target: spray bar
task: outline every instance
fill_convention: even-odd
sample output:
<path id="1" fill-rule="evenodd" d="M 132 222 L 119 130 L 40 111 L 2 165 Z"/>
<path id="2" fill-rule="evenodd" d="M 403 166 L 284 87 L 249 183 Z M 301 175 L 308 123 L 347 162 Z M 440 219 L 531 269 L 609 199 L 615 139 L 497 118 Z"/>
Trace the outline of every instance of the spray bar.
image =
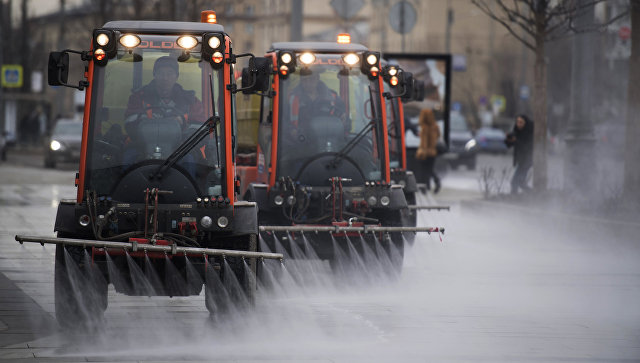
<path id="1" fill-rule="evenodd" d="M 186 247 L 163 245 L 141 244 L 135 242 L 124 242 L 102 241 L 48 237 L 32 236 L 26 236 L 16 235 L 15 238 L 21 245 L 25 242 L 30 242 L 39 243 L 43 245 L 46 243 L 51 244 L 59 244 L 75 246 L 105 248 L 123 249 L 130 250 L 134 252 L 140 250 L 152 252 L 165 252 L 173 254 L 182 254 L 209 255 L 230 257 L 258 258 L 283 260 L 283 254 L 279 253 L 254 252 L 248 251 Z"/>
<path id="2" fill-rule="evenodd" d="M 412 209 L 419 210 L 417 209 L 430 210 L 445 210 L 449 211 L 450 210 L 450 206 L 429 206 L 411 205 L 407 205 L 408 209 Z"/>
<path id="3" fill-rule="evenodd" d="M 435 232 L 444 233 L 445 231 L 444 227 L 415 227 L 393 226 L 379 226 L 375 225 L 353 226 L 326 226 L 299 225 L 295 226 L 259 226 L 260 231 L 283 232 L 320 232 L 343 233 L 353 232 L 364 233 L 370 233 L 381 232 L 385 233 L 390 232 L 425 232 L 430 233 Z"/>

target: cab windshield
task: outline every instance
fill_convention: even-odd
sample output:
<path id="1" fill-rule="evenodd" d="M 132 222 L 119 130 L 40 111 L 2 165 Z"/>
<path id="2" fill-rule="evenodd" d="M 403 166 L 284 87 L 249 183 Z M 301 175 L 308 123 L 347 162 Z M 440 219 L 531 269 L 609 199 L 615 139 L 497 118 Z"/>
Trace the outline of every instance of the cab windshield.
<path id="1" fill-rule="evenodd" d="M 326 179 L 336 176 L 352 179 L 354 184 L 370 180 L 382 180 L 383 147 L 381 109 L 378 82 L 369 80 L 368 76 L 361 72 L 359 65 L 349 68 L 342 62 L 342 55 L 316 55 L 316 63 L 307 67 L 298 66 L 295 72 L 280 81 L 279 163 L 277 173 L 279 177 L 290 177 L 306 185 L 326 185 Z"/>
<path id="2" fill-rule="evenodd" d="M 200 44 L 186 54 L 176 43 L 177 36 L 143 35 L 139 46 L 131 52 L 119 46 L 117 56 L 109 60 L 106 66 L 95 66 L 92 83 L 92 98 L 87 156 L 86 188 L 94 190 L 100 195 L 109 195 L 119 180 L 140 165 L 156 163 L 160 165 L 197 129 L 212 115 L 211 92 L 213 86 L 216 114 L 223 115 L 222 73 L 211 68 L 210 63 L 201 59 Z M 173 166 L 193 180 L 200 194 L 222 195 L 224 134 L 218 125 L 218 146 L 212 133 L 193 148 Z"/>

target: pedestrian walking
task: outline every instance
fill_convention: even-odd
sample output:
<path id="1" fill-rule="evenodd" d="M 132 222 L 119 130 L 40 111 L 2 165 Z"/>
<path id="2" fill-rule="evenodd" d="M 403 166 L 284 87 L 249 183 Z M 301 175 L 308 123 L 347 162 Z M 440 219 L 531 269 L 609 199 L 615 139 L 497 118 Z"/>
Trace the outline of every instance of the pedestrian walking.
<path id="1" fill-rule="evenodd" d="M 524 115 L 518 115 L 513 130 L 507 136 L 505 140 L 506 147 L 514 147 L 514 152 L 513 163 L 515 170 L 511 182 L 511 194 L 517 194 L 520 189 L 527 191 L 531 189 L 527 184 L 527 174 L 533 163 L 533 151 L 534 125 L 531 119 Z"/>
<path id="2" fill-rule="evenodd" d="M 416 159 L 422 160 L 421 165 L 420 172 L 423 176 L 426 185 L 426 189 L 430 190 L 432 178 L 434 183 L 434 193 L 438 193 L 441 186 L 440 179 L 435 172 L 434 167 L 437 154 L 437 143 L 440 136 L 440 131 L 435 119 L 432 109 L 424 108 L 419 115 L 420 137 L 420 145 L 416 152 Z"/>

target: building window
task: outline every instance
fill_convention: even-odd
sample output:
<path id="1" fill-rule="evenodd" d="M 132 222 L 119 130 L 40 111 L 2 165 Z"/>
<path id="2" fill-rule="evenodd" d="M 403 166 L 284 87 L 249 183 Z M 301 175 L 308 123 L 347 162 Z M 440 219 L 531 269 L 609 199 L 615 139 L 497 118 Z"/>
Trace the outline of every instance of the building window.
<path id="1" fill-rule="evenodd" d="M 247 34 L 253 34 L 254 28 L 253 24 L 249 23 L 248 22 L 245 26 L 245 30 Z"/>

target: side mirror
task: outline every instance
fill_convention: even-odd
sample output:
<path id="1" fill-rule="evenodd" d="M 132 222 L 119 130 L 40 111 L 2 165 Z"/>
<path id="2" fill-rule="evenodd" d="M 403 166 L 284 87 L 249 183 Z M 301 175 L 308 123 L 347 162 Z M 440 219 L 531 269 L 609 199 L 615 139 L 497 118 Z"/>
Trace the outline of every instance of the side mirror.
<path id="1" fill-rule="evenodd" d="M 264 57 L 256 57 L 254 60 L 256 69 L 257 69 L 255 90 L 259 92 L 267 92 L 270 87 L 270 78 L 272 71 L 272 63 L 270 58 Z"/>
<path id="2" fill-rule="evenodd" d="M 414 82 L 413 101 L 421 102 L 424 100 L 425 96 L 425 86 L 424 81 L 415 80 Z"/>
<path id="3" fill-rule="evenodd" d="M 68 49 L 60 52 L 51 52 L 49 56 L 48 67 L 48 84 L 51 86 L 63 86 L 83 90 L 90 85 L 86 80 L 81 80 L 77 86 L 68 84 L 69 64 L 69 53 L 79 54 L 82 61 L 88 61 L 90 58 L 87 52 L 76 51 Z"/>
<path id="4" fill-rule="evenodd" d="M 249 66 L 242 69 L 242 80 L 241 89 L 244 94 L 260 93 L 268 91 L 270 86 L 270 79 L 272 64 L 270 58 L 262 57 L 254 57 L 249 60 Z"/>
<path id="5" fill-rule="evenodd" d="M 402 100 L 406 101 L 410 101 L 413 100 L 414 94 L 414 79 L 412 73 L 408 72 L 403 72 L 402 83 L 403 88 L 403 92 L 401 96 Z"/>
<path id="6" fill-rule="evenodd" d="M 48 67 L 48 84 L 51 86 L 65 86 L 67 85 L 69 69 L 69 54 L 66 52 L 51 52 L 49 56 Z"/>

